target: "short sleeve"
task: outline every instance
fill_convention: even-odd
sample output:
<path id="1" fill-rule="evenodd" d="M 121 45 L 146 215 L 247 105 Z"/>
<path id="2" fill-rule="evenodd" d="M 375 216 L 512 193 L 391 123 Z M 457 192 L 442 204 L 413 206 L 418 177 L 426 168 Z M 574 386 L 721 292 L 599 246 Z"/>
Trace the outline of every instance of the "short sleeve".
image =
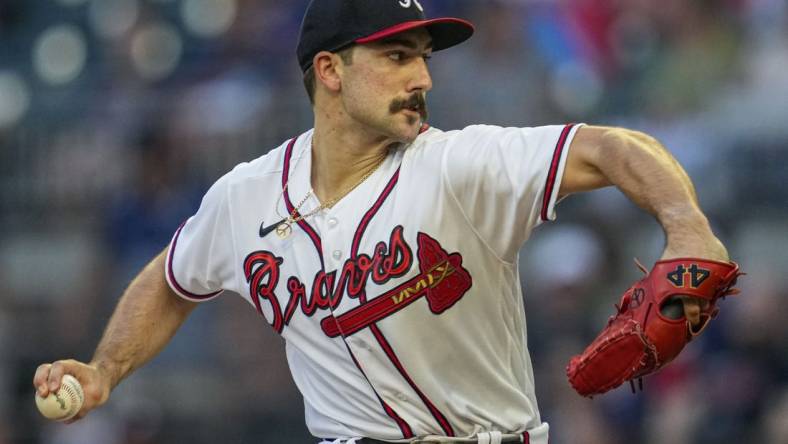
<path id="1" fill-rule="evenodd" d="M 188 300 L 201 302 L 214 298 L 230 285 L 234 276 L 233 260 L 234 254 L 232 231 L 229 214 L 227 175 L 215 183 L 204 196 L 198 212 L 181 225 L 174 234 L 168 250 L 165 273 L 168 284 L 179 295 Z"/>
<path id="2" fill-rule="evenodd" d="M 580 125 L 572 125 L 548 126 L 532 128 L 507 128 L 483 125 L 472 126 L 455 133 L 449 143 L 444 164 L 444 176 L 463 213 L 476 232 L 501 259 L 512 260 L 535 227 L 546 221 L 555 219 L 555 207 L 571 141 Z"/>

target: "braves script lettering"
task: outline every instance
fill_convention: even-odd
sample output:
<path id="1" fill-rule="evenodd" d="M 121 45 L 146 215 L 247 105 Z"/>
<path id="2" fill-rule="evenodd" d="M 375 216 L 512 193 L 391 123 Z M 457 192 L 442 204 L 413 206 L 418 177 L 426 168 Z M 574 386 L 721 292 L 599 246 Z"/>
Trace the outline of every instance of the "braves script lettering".
<path id="1" fill-rule="evenodd" d="M 273 319 L 271 325 L 279 334 L 288 325 L 298 308 L 307 316 L 312 316 L 319 310 L 324 310 L 338 306 L 345 292 L 350 298 L 356 298 L 363 294 L 366 283 L 370 277 L 374 283 L 381 285 L 408 272 L 413 264 L 413 252 L 403 237 L 403 226 L 398 226 L 392 231 L 388 244 L 380 242 L 375 246 L 372 256 L 361 254 L 355 259 L 348 259 L 344 264 L 337 278 L 337 270 L 327 273 L 323 270 L 316 272 L 310 290 L 295 276 L 288 277 L 286 287 L 290 297 L 284 311 L 275 292 L 280 278 L 280 267 L 285 260 L 268 251 L 253 252 L 246 257 L 243 268 L 251 297 L 258 312 L 263 313 L 262 304 L 267 303 L 271 308 Z"/>

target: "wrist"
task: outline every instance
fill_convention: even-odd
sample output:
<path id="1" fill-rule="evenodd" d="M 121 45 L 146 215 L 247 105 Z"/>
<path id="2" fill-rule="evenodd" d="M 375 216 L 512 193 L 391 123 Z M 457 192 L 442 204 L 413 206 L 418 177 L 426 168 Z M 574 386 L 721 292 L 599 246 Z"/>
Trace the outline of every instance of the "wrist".
<path id="1" fill-rule="evenodd" d="M 110 393 L 121 381 L 123 373 L 119 365 L 107 360 L 99 359 L 95 359 L 88 364 L 93 367 L 98 375 L 101 382 L 102 390 L 104 393 L 102 398 L 106 399 Z"/>
<path id="2" fill-rule="evenodd" d="M 697 231 L 711 231 L 708 219 L 702 212 L 695 203 L 689 202 L 685 204 L 661 208 L 656 215 L 658 221 L 663 228 L 667 236 L 679 234 L 686 232 Z"/>
<path id="3" fill-rule="evenodd" d="M 661 259 L 669 259 L 681 257 L 694 257 L 727 262 L 729 258 L 727 250 L 719 239 L 715 236 L 705 215 L 697 207 L 693 206 L 689 208 L 673 209 L 661 214 L 659 219 L 666 236 L 666 248 Z"/>

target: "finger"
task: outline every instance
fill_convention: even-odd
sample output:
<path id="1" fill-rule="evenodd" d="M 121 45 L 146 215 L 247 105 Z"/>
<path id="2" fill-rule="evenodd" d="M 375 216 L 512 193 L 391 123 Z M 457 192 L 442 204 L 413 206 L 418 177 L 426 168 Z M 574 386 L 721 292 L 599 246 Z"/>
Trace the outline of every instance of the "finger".
<path id="1" fill-rule="evenodd" d="M 42 397 L 46 397 L 49 393 L 49 389 L 47 384 L 48 378 L 50 371 L 51 364 L 47 363 L 45 364 L 41 364 L 37 369 L 34 376 L 33 384 L 36 389 L 38 394 Z"/>
<path id="2" fill-rule="evenodd" d="M 700 320 L 701 308 L 699 301 L 693 298 L 683 297 L 681 299 L 683 304 L 685 316 L 689 321 L 692 326 L 694 327 L 700 324 Z"/>
<path id="3" fill-rule="evenodd" d="M 52 364 L 47 381 L 49 391 L 54 392 L 58 390 L 61 384 L 62 377 L 66 372 L 66 363 L 63 361 L 57 361 Z"/>

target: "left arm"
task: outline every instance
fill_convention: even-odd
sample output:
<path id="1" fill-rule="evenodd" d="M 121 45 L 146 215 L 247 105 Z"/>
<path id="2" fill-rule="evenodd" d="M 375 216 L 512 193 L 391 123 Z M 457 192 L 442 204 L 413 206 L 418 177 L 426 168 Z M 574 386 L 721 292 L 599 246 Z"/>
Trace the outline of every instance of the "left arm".
<path id="1" fill-rule="evenodd" d="M 637 205 L 654 216 L 663 228 L 666 236 L 666 246 L 661 259 L 694 257 L 727 262 L 729 258 L 726 248 L 713 233 L 708 220 L 700 209 L 694 187 L 688 175 L 670 153 L 654 138 L 640 132 L 618 128 L 586 126 L 579 129 L 570 148 L 559 196 L 596 189 L 612 185 L 619 189 Z M 685 312 L 691 323 L 695 324 L 700 310 L 696 301 L 685 301 Z"/>

